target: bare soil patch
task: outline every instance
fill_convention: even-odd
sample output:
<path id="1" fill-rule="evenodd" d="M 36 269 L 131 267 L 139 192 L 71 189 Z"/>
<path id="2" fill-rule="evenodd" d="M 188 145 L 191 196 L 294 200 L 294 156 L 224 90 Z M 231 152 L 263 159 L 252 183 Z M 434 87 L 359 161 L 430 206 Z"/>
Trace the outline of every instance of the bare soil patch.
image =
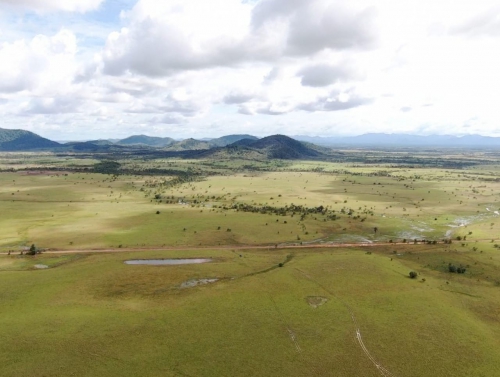
<path id="1" fill-rule="evenodd" d="M 306 296 L 306 301 L 311 307 L 316 308 L 326 303 L 329 300 L 325 297 L 319 296 L 308 296 L 307 298 Z"/>

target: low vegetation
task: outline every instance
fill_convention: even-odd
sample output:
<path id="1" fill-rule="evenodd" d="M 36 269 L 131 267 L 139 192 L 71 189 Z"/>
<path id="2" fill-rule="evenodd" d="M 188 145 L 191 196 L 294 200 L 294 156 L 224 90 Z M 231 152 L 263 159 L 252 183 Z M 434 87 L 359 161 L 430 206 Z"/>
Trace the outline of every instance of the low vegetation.
<path id="1" fill-rule="evenodd" d="M 140 148 L 133 152 L 25 152 L 0 154 L 0 273 L 2 277 L 0 323 L 2 376 L 57 376 L 71 371 L 74 375 L 117 376 L 266 376 L 377 376 L 381 374 L 400 376 L 490 376 L 500 375 L 500 246 L 500 165 L 486 152 L 444 154 L 422 151 L 411 154 L 395 151 L 337 151 L 323 160 L 248 159 L 250 149 L 239 148 L 243 158 L 182 158 Z M 125 265 L 126 259 L 211 258 L 211 263 L 170 266 Z"/>

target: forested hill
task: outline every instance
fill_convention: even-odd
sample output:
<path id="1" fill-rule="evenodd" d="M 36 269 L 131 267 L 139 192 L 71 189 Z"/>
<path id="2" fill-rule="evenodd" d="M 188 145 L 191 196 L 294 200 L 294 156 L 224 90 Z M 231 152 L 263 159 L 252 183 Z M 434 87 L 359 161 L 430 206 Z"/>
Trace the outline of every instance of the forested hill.
<path id="1" fill-rule="evenodd" d="M 23 130 L 13 130 L 0 128 L 0 151 L 20 151 L 42 149 L 57 148 L 61 146 L 61 144 L 42 137 L 29 131 Z"/>
<path id="2" fill-rule="evenodd" d="M 222 158 L 230 156 L 238 156 L 242 158 L 261 159 L 313 159 L 326 157 L 319 148 L 315 149 L 308 144 L 300 142 L 284 135 L 272 135 L 258 140 L 248 139 L 241 139 L 223 148 L 215 148 L 200 154 L 199 157 L 213 157 Z"/>

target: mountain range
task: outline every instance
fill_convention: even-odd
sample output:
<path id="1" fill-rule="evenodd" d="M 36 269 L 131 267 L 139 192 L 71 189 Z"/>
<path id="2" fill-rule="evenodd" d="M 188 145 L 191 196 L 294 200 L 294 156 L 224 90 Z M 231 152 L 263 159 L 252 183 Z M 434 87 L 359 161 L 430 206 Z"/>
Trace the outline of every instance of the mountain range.
<path id="1" fill-rule="evenodd" d="M 195 153 L 201 157 L 229 155 L 248 156 L 253 158 L 302 159 L 317 158 L 334 153 L 330 147 L 381 147 L 399 148 L 424 147 L 465 148 L 469 147 L 488 148 L 500 147 L 500 138 L 477 135 L 470 135 L 461 137 L 448 135 L 421 136 L 417 135 L 373 133 L 349 137 L 320 137 L 299 135 L 292 138 L 284 135 L 275 135 L 262 138 L 244 134 L 228 135 L 213 139 L 197 139 L 191 138 L 179 141 L 169 137 L 155 137 L 143 135 L 134 135 L 124 139 L 100 140 L 93 140 L 82 142 L 57 143 L 26 130 L 14 130 L 0 128 L 0 151 L 59 150 L 82 152 L 107 152 L 133 150 L 156 150 L 174 153 L 190 152 L 194 157 Z"/>

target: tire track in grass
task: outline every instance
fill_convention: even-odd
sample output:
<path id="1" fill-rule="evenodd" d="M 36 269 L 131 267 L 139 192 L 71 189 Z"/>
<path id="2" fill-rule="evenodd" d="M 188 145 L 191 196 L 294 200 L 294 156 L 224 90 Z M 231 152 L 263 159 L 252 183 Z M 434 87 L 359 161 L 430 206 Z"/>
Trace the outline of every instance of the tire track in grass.
<path id="1" fill-rule="evenodd" d="M 283 314 L 279 309 L 275 301 L 271 295 L 272 294 L 268 293 L 270 299 L 273 304 L 274 307 L 279 316 L 281 321 L 286 328 L 290 338 L 294 345 L 296 350 L 298 354 L 302 353 L 302 348 L 301 348 L 299 343 L 298 342 L 295 334 L 286 320 Z"/>
<path id="2" fill-rule="evenodd" d="M 371 354 L 363 342 L 361 332 L 355 316 L 353 311 L 349 305 L 342 300 L 335 294 L 302 270 L 297 268 L 295 269 L 308 279 L 313 282 L 340 302 L 348 311 L 355 326 L 356 335 L 356 339 L 361 348 L 370 361 L 371 361 L 383 377 L 395 377 L 395 375 L 393 374 L 379 363 Z"/>
<path id="3" fill-rule="evenodd" d="M 280 318 L 280 320 L 285 327 L 298 355 L 302 360 L 303 364 L 307 364 L 308 359 L 303 355 L 303 351 L 298 341 L 295 333 L 287 321 L 284 315 L 280 309 L 270 293 L 268 291 L 269 298 L 273 305 Z M 324 373 L 320 373 L 315 366 L 309 365 L 308 367 L 312 373 L 309 375 L 320 376 L 324 375 Z"/>

